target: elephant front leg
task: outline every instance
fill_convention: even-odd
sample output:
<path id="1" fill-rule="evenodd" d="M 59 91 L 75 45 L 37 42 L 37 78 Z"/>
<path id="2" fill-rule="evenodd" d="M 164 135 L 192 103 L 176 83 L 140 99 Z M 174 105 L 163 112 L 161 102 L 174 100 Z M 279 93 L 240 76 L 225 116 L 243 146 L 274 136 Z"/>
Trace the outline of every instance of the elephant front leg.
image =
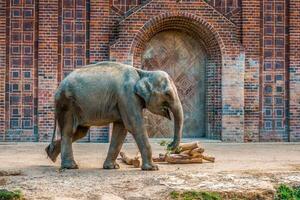
<path id="1" fill-rule="evenodd" d="M 143 129 L 139 131 L 132 134 L 137 144 L 141 154 L 142 158 L 142 170 L 158 170 L 158 166 L 157 165 L 153 163 L 152 156 L 152 151 L 151 146 L 148 139 L 147 133 L 144 127 Z"/>
<path id="2" fill-rule="evenodd" d="M 123 143 L 127 134 L 127 131 L 124 126 L 123 123 L 114 123 L 113 126 L 113 128 L 111 140 L 107 157 L 103 165 L 103 168 L 106 169 L 119 169 L 119 165 L 116 163 L 116 159 L 121 149 Z"/>

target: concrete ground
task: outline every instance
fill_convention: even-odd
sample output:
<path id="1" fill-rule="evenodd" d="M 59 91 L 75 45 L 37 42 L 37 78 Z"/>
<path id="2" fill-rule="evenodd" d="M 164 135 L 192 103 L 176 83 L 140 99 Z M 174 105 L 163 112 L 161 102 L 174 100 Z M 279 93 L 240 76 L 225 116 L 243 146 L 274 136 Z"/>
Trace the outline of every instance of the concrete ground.
<path id="1" fill-rule="evenodd" d="M 52 163 L 46 156 L 44 150 L 46 143 L 0 143 L 0 171 L 21 170 L 22 174 L 18 176 L 0 176 L 0 188 L 13 189 L 21 189 L 27 199 L 110 199 L 128 199 L 132 200 L 147 199 L 168 199 L 170 191 L 195 190 L 230 192 L 241 194 L 249 199 L 258 199 L 256 194 L 260 194 L 260 199 L 272 199 L 272 195 L 277 185 L 283 183 L 300 186 L 300 143 L 250 143 L 246 144 L 214 143 L 204 141 L 200 143 L 204 146 L 206 153 L 216 157 L 216 163 L 191 164 L 183 165 L 159 164 L 160 170 L 149 172 L 121 164 L 121 170 L 103 170 L 102 166 L 109 144 L 102 144 L 78 143 L 74 145 L 74 156 L 81 169 L 59 172 L 59 161 Z M 122 150 L 133 156 L 137 153 L 136 144 L 128 143 L 123 146 Z M 157 155 L 164 152 L 164 147 L 159 146 L 158 141 L 152 141 L 153 154 Z"/>

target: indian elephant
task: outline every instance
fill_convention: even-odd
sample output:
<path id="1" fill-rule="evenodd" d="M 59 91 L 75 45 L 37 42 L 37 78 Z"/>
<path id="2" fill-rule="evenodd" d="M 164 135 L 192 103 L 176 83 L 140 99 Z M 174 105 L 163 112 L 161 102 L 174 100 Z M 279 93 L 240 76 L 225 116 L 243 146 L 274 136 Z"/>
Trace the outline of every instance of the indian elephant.
<path id="1" fill-rule="evenodd" d="M 52 141 L 47 147 L 46 151 L 50 159 L 55 162 L 58 155 L 61 153 L 61 168 L 68 169 L 75 169 L 79 167 L 74 160 L 72 148 L 72 143 L 85 136 L 91 126 L 102 126 L 113 122 L 113 127 L 111 141 L 106 159 L 103 165 L 103 169 L 115 169 L 119 168 L 116 160 L 128 131 L 132 134 L 137 144 L 142 157 L 142 164 L 141 168 L 144 170 L 158 170 L 158 166 L 152 163 L 152 151 L 150 146 L 143 116 L 143 109 L 147 109 L 151 112 L 165 117 L 171 120 L 170 111 L 174 114 L 174 137 L 170 147 L 174 148 L 178 147 L 182 136 L 183 120 L 183 109 L 175 86 L 169 75 L 162 71 L 147 71 L 135 68 L 131 66 L 115 62 L 101 62 L 77 69 L 70 73 L 60 84 L 55 94 L 55 126 Z M 56 122 L 61 135 L 61 140 L 55 140 L 55 136 Z"/>

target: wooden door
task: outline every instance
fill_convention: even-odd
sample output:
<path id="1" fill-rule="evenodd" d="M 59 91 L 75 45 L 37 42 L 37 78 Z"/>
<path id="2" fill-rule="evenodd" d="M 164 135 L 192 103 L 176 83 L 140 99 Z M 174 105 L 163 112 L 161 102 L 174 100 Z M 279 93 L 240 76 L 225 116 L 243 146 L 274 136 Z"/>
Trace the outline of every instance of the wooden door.
<path id="1" fill-rule="evenodd" d="M 201 43 L 185 32 L 171 30 L 158 33 L 148 42 L 142 56 L 142 65 L 145 70 L 162 70 L 167 72 L 171 76 L 175 83 L 182 103 L 185 117 L 183 137 L 205 137 L 205 124 L 206 119 L 205 104 L 205 61 L 206 57 L 203 49 Z M 173 122 L 160 116 L 152 114 L 146 111 L 145 117 L 148 133 L 150 137 L 173 137 Z"/>

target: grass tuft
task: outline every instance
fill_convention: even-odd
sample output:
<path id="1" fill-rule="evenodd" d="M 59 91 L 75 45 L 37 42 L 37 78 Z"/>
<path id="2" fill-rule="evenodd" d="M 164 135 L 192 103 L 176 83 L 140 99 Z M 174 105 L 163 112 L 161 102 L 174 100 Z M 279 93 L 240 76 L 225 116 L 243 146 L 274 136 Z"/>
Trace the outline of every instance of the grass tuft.
<path id="1" fill-rule="evenodd" d="M 300 187 L 298 188 L 293 188 L 289 186 L 284 184 L 280 184 L 276 191 L 275 200 L 300 200 Z"/>
<path id="2" fill-rule="evenodd" d="M 10 191 L 9 191 L 5 189 L 0 189 L 0 200 L 19 200 L 23 199 L 23 196 L 21 191 L 20 190 Z"/>
<path id="3" fill-rule="evenodd" d="M 214 192 L 210 192 L 196 191 L 190 191 L 180 192 L 174 191 L 170 193 L 171 198 L 175 200 L 221 200 L 221 199 L 220 195 Z"/>

